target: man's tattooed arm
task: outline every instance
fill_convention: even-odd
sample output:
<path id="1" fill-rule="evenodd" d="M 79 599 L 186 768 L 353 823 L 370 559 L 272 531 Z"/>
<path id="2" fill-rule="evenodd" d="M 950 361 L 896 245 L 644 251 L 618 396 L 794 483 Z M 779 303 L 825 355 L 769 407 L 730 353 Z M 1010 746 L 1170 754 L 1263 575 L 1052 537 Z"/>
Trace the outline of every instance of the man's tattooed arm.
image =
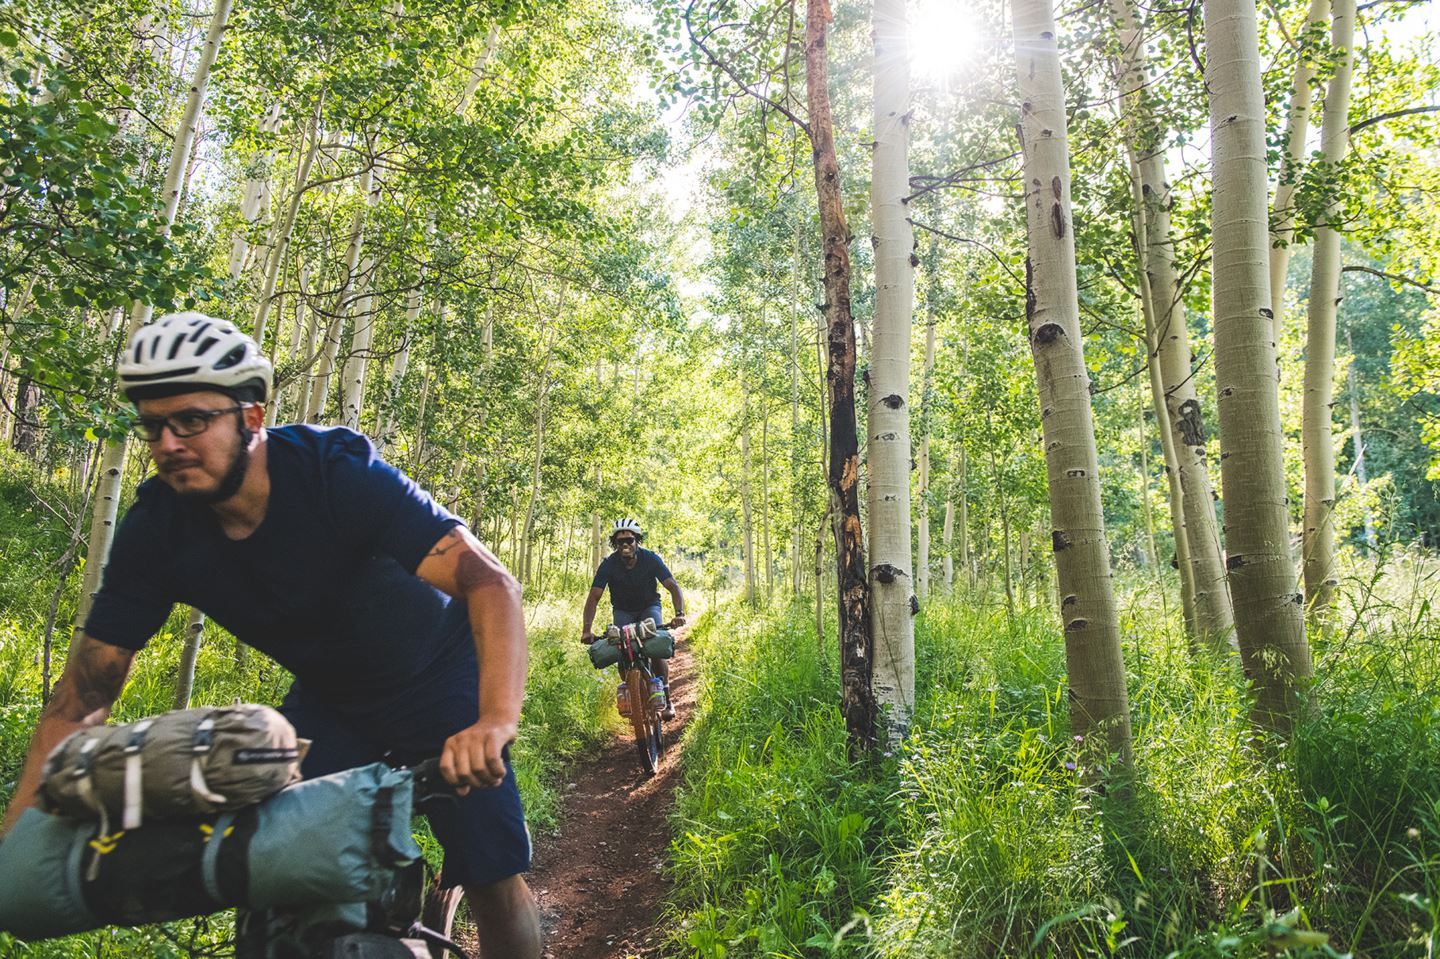
<path id="1" fill-rule="evenodd" d="M 135 652 L 98 641 L 86 634 L 72 644 L 66 667 L 42 716 L 30 745 L 23 769 L 0 832 L 7 831 L 23 811 L 35 803 L 44 761 L 53 748 L 77 729 L 103 723 L 123 687 L 135 656 Z"/>

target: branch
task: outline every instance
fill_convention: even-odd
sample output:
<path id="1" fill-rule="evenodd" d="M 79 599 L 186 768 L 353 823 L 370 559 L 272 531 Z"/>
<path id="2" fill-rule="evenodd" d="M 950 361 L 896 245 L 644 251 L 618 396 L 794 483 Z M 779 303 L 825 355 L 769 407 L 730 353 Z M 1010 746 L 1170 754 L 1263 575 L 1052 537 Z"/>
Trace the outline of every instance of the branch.
<path id="1" fill-rule="evenodd" d="M 1392 3 L 1397 3 L 1409 6 L 1427 2 L 1429 0 L 1369 0 L 1371 1 L 1357 6 L 1356 11 L 1358 13 L 1380 6 Z"/>
<path id="2" fill-rule="evenodd" d="M 1020 155 L 1018 150 L 1006 156 L 983 161 L 965 167 L 943 176 L 917 175 L 909 177 L 909 186 L 917 191 L 902 199 L 902 203 L 908 203 L 926 193 L 951 185 L 958 184 L 966 174 L 1010 161 Z M 1008 181 L 1011 177 L 999 178 Z"/>
<path id="3" fill-rule="evenodd" d="M 1431 295 L 1440 295 L 1440 288 L 1432 287 L 1411 278 L 1401 275 L 1391 273 L 1360 265 L 1342 266 L 1342 272 L 1357 272 L 1369 274 L 1395 282 L 1406 284 L 1417 288 Z"/>
<path id="4" fill-rule="evenodd" d="M 691 19 L 695 0 L 687 6 L 683 16 L 687 31 L 692 41 L 713 65 L 720 69 L 745 93 L 770 106 L 787 117 L 810 137 L 810 129 L 807 123 L 786 107 L 772 100 L 753 89 L 742 80 L 729 65 L 714 54 L 695 33 Z"/>
<path id="5" fill-rule="evenodd" d="M 1353 125 L 1349 129 L 1349 134 L 1353 135 L 1361 130 L 1389 119 L 1418 114 L 1440 112 L 1440 105 L 1431 105 L 1410 108 L 1391 112 L 1372 117 Z"/>
<path id="6" fill-rule="evenodd" d="M 1021 290 L 1025 290 L 1025 283 L 995 251 L 983 242 L 970 238 L 955 235 L 913 220 L 909 220 L 912 226 L 950 240 L 975 245 L 991 255 L 995 260 L 1015 282 Z"/>

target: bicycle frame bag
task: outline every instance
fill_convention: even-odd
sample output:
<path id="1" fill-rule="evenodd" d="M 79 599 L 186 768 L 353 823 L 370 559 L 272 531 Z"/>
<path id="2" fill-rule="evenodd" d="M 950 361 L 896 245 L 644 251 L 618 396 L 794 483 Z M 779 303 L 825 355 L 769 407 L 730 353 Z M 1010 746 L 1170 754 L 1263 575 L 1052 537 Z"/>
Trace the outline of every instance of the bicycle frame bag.
<path id="1" fill-rule="evenodd" d="M 60 743 L 46 759 L 40 793 L 41 809 L 71 818 L 99 820 L 105 833 L 115 824 L 128 831 L 140 827 L 147 818 L 165 820 L 240 809 L 258 802 L 300 779 L 299 766 L 309 742 L 297 739 L 293 726 L 278 711 L 262 705 L 239 705 L 176 711 L 132 723 L 79 730 Z"/>
<path id="2" fill-rule="evenodd" d="M 391 885 L 396 869 L 421 856 L 411 834 L 412 773 L 375 764 L 295 784 L 259 804 L 240 810 L 105 833 L 96 822 L 71 820 L 28 809 L 0 845 L 0 929 L 25 940 L 72 934 L 108 924 L 135 925 L 190 917 L 233 907 L 291 909 L 329 903 L 358 903 L 379 899 Z"/>
<path id="3" fill-rule="evenodd" d="M 656 627 L 653 621 L 647 618 L 636 625 L 636 631 L 641 641 L 644 655 L 653 658 L 672 658 L 675 651 L 675 639 L 673 633 L 666 629 Z M 593 666 L 598 670 L 619 664 L 621 657 L 619 646 L 612 642 L 612 638 L 618 640 L 621 628 L 611 625 L 606 635 L 589 646 L 589 656 Z"/>

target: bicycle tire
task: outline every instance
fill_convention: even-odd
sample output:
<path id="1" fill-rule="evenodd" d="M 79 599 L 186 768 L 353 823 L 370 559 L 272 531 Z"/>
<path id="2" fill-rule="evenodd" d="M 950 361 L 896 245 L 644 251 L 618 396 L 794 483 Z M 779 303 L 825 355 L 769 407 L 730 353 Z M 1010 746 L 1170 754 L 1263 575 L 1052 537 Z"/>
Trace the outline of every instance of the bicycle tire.
<path id="1" fill-rule="evenodd" d="M 453 939 L 455 920 L 464 900 L 464 889 L 459 886 L 445 888 L 439 887 L 438 875 L 428 888 L 422 908 L 421 921 L 422 925 L 448 939 Z M 431 959 L 448 959 L 454 955 L 447 948 L 430 942 L 427 946 Z"/>

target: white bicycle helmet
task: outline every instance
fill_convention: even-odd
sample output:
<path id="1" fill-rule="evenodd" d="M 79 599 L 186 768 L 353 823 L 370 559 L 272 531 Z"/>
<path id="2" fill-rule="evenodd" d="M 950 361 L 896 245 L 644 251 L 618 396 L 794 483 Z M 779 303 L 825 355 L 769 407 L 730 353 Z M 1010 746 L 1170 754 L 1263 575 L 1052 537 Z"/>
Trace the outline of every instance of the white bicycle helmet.
<path id="1" fill-rule="evenodd" d="M 639 522 L 632 518 L 622 518 L 614 521 L 612 527 L 611 540 L 621 531 L 627 531 L 631 532 L 635 535 L 637 540 L 643 540 L 645 534 Z"/>
<path id="2" fill-rule="evenodd" d="M 196 390 L 211 389 L 231 395 L 242 401 L 267 402 L 272 387 L 273 368 L 250 337 L 228 322 L 196 312 L 169 313 L 136 332 L 124 353 L 118 369 L 120 389 L 129 400 L 154 399 Z"/>

